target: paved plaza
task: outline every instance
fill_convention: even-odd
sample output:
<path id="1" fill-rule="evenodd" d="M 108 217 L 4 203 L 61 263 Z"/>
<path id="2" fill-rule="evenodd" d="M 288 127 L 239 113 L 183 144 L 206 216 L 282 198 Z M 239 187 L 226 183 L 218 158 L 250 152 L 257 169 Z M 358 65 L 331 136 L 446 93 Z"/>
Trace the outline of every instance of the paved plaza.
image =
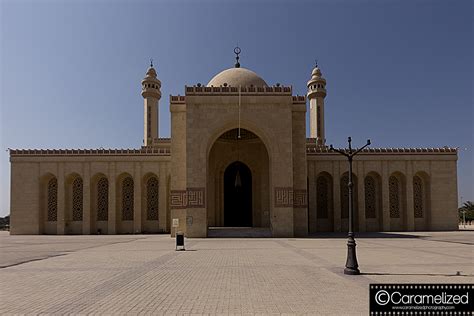
<path id="1" fill-rule="evenodd" d="M 167 235 L 67 236 L 11 236 L 4 232 L 0 233 L 1 250 L 0 263 L 1 297 L 0 314 L 128 314 L 132 315 L 183 314 L 255 314 L 368 315 L 368 284 L 373 283 L 474 283 L 474 231 L 455 232 L 387 233 L 359 235 L 357 239 L 359 264 L 363 274 L 359 276 L 347 276 L 341 273 L 346 254 L 344 235 L 330 234 L 301 239 L 293 238 L 226 238 L 186 239 L 186 251 L 174 251 L 174 240 Z"/>

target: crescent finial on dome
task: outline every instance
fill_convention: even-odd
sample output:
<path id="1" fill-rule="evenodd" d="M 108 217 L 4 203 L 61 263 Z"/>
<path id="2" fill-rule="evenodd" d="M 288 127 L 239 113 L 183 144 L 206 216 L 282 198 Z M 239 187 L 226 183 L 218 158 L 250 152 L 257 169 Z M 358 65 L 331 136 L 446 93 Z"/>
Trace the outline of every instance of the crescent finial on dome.
<path id="1" fill-rule="evenodd" d="M 237 46 L 234 48 L 234 52 L 236 55 L 236 59 L 235 68 L 240 68 L 239 57 L 240 52 L 241 54 L 241 50 L 239 46 Z"/>

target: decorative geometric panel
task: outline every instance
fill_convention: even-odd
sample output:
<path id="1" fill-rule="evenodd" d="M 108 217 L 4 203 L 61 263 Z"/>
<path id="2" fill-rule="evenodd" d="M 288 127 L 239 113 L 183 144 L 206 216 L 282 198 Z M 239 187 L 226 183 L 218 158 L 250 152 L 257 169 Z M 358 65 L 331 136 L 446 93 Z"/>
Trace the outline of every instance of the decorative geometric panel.
<path id="1" fill-rule="evenodd" d="M 345 175 L 341 178 L 340 183 L 341 203 L 341 218 L 348 218 L 349 210 L 349 204 L 348 183 L 349 179 L 348 175 Z"/>
<path id="2" fill-rule="evenodd" d="M 57 221 L 57 191 L 58 193 L 57 184 L 57 179 L 55 178 L 51 178 L 48 183 L 47 194 L 47 221 Z"/>
<path id="3" fill-rule="evenodd" d="M 307 191 L 303 189 L 299 189 L 294 190 L 293 188 L 289 187 L 274 187 L 274 201 L 275 207 L 286 207 L 303 208 L 307 208 Z"/>
<path id="4" fill-rule="evenodd" d="M 390 218 L 400 218 L 400 206 L 399 187 L 400 187 L 398 178 L 394 176 L 390 176 L 389 179 L 389 194 L 390 214 Z"/>
<path id="5" fill-rule="evenodd" d="M 187 191 L 185 190 L 171 190 L 170 193 L 170 208 L 173 209 L 185 209 L 187 204 Z"/>
<path id="6" fill-rule="evenodd" d="M 81 178 L 77 178 L 73 181 L 72 188 L 72 199 L 73 203 L 72 208 L 73 206 L 72 213 L 72 220 L 75 221 L 82 221 L 83 217 L 83 182 Z"/>
<path id="7" fill-rule="evenodd" d="M 414 176 L 413 181 L 414 206 L 414 217 L 417 218 L 423 218 L 424 205 L 423 196 L 423 184 L 422 179 L 418 176 Z"/>
<path id="8" fill-rule="evenodd" d="M 277 187 L 276 186 L 274 196 L 275 194 L 275 207 L 292 207 L 293 205 L 293 191 L 291 187 Z"/>
<path id="9" fill-rule="evenodd" d="M 187 208 L 205 208 L 205 188 L 199 187 L 201 188 L 187 188 Z"/>
<path id="10" fill-rule="evenodd" d="M 316 188 L 317 192 L 317 218 L 328 218 L 328 206 L 329 192 L 328 181 L 326 177 L 322 176 L 320 176 L 317 180 Z"/>
<path id="11" fill-rule="evenodd" d="M 107 178 L 102 178 L 98 181 L 97 188 L 97 221 L 107 221 L 108 219 L 108 182 Z"/>
<path id="12" fill-rule="evenodd" d="M 296 208 L 307 208 L 307 190 L 303 189 L 297 190 L 298 189 L 294 189 L 293 192 L 293 207 Z"/>
<path id="13" fill-rule="evenodd" d="M 132 178 L 131 177 L 127 177 L 123 180 L 122 185 L 122 220 L 125 221 L 132 221 L 134 218 L 134 183 Z"/>
<path id="14" fill-rule="evenodd" d="M 159 201 L 158 196 L 159 192 L 158 187 L 158 181 L 156 177 L 152 177 L 148 179 L 147 184 L 147 220 L 158 220 L 159 218 L 158 209 Z"/>
<path id="15" fill-rule="evenodd" d="M 205 188 L 201 187 L 196 188 L 187 188 L 187 190 L 170 190 L 170 205 L 172 209 L 198 208 L 205 208 Z"/>
<path id="16" fill-rule="evenodd" d="M 375 181 L 373 177 L 369 176 L 368 175 L 365 179 L 364 183 L 365 189 L 365 214 L 366 218 L 376 218 L 376 198 Z"/>

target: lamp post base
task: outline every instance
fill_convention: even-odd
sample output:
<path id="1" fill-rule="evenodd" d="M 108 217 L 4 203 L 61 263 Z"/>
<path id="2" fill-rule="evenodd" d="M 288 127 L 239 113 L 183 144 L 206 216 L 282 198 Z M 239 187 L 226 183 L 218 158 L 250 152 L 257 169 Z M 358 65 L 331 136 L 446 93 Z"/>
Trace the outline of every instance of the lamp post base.
<path id="1" fill-rule="evenodd" d="M 347 257 L 344 272 L 344 274 L 351 275 L 358 275 L 360 274 L 360 270 L 358 269 L 358 265 L 356 253 L 356 243 L 354 238 L 354 234 L 352 230 L 348 233 L 347 250 Z"/>
<path id="2" fill-rule="evenodd" d="M 360 275 L 360 270 L 357 268 L 347 268 L 347 266 L 344 270 L 344 274 L 349 275 Z"/>

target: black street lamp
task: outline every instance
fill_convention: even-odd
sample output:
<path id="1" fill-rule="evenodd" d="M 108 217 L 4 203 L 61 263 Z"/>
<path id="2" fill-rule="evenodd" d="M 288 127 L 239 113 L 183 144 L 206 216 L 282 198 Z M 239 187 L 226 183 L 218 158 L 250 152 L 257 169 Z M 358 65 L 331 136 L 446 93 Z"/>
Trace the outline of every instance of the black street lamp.
<path id="1" fill-rule="evenodd" d="M 344 271 L 344 274 L 353 275 L 359 275 L 360 271 L 358 268 L 358 264 L 356 254 L 356 244 L 354 236 L 354 231 L 353 224 L 354 220 L 353 209 L 353 202 L 352 193 L 353 189 L 352 174 L 352 165 L 353 157 L 363 150 L 366 147 L 371 144 L 370 139 L 368 139 L 366 145 L 354 151 L 351 146 L 351 137 L 348 138 L 349 149 L 344 151 L 336 149 L 330 144 L 330 150 L 334 151 L 347 157 L 349 164 L 348 190 L 349 208 L 349 217 L 348 238 L 347 245 L 348 249 L 346 263 Z"/>

